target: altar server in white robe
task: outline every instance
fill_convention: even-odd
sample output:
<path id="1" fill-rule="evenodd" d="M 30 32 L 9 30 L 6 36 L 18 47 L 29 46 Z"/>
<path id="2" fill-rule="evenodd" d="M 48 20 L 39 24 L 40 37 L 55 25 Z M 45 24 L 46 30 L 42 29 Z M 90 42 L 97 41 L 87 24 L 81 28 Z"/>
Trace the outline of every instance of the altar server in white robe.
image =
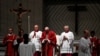
<path id="1" fill-rule="evenodd" d="M 42 31 L 39 31 L 39 26 L 38 25 L 34 25 L 34 29 L 29 35 L 30 41 L 35 44 L 36 52 L 35 50 L 34 56 L 41 56 L 41 43 L 40 39 L 42 34 Z"/>
<path id="2" fill-rule="evenodd" d="M 84 36 L 82 37 L 81 38 L 79 42 L 79 54 L 78 52 L 79 55 L 77 56 L 91 56 L 90 47 L 91 47 L 90 34 L 88 30 L 84 30 Z"/>
<path id="3" fill-rule="evenodd" d="M 29 42 L 28 34 L 24 34 L 23 39 L 25 40 L 23 42 L 19 44 L 19 49 L 18 47 L 19 55 L 20 56 L 33 56 L 33 55 L 35 51 L 35 45 L 31 42 Z"/>
<path id="4" fill-rule="evenodd" d="M 60 41 L 62 41 L 60 49 L 60 55 L 63 56 L 72 56 L 72 45 L 74 38 L 74 36 L 73 31 L 72 33 L 69 29 L 69 27 L 70 26 L 66 25 L 64 27 L 64 32 L 62 32 L 60 37 Z"/>

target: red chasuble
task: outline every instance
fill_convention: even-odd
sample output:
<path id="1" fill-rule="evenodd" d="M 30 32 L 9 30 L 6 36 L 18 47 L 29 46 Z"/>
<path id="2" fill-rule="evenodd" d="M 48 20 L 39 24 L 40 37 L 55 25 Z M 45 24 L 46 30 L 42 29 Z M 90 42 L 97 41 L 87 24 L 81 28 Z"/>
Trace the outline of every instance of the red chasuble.
<path id="1" fill-rule="evenodd" d="M 3 43 L 6 47 L 6 52 L 5 56 L 15 56 L 14 53 L 14 45 L 13 45 L 15 38 L 16 40 L 16 35 L 14 34 L 9 34 L 3 39 Z"/>
<path id="2" fill-rule="evenodd" d="M 56 44 L 56 36 L 54 32 L 50 30 L 48 32 L 44 31 L 42 34 L 41 40 L 42 42 L 42 56 L 53 56 L 53 48 L 55 48 Z M 47 37 L 49 39 L 49 43 L 48 41 L 45 41 L 43 44 L 43 42 Z"/>

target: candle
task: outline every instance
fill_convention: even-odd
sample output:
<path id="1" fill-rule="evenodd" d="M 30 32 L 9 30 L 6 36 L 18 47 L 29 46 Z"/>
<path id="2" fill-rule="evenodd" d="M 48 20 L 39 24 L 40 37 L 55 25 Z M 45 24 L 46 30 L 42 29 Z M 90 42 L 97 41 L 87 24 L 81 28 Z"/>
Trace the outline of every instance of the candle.
<path id="1" fill-rule="evenodd" d="M 28 33 L 30 33 L 30 16 L 28 16 Z"/>

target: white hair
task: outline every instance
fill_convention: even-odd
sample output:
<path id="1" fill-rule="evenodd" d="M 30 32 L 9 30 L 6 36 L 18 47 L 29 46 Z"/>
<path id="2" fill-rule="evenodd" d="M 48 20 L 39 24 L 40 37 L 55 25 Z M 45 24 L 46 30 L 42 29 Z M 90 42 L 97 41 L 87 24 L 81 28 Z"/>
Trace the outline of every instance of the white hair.
<path id="1" fill-rule="evenodd" d="M 69 28 L 69 26 L 67 25 L 65 25 L 64 28 Z"/>
<path id="2" fill-rule="evenodd" d="M 45 30 L 49 30 L 49 26 L 48 28 L 46 25 Z"/>

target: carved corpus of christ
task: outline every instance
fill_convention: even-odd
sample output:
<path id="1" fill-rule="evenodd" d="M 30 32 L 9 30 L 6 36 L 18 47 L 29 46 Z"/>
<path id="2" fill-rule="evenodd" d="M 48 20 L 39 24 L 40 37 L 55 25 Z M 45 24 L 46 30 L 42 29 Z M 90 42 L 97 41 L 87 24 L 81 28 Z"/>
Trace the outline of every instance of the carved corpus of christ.
<path id="1" fill-rule="evenodd" d="M 31 11 L 32 10 L 23 9 L 22 4 L 20 3 L 17 9 L 10 9 L 10 11 L 14 13 L 18 16 L 17 20 L 18 30 L 22 30 L 22 19 L 21 19 L 23 14 L 25 14 Z"/>

